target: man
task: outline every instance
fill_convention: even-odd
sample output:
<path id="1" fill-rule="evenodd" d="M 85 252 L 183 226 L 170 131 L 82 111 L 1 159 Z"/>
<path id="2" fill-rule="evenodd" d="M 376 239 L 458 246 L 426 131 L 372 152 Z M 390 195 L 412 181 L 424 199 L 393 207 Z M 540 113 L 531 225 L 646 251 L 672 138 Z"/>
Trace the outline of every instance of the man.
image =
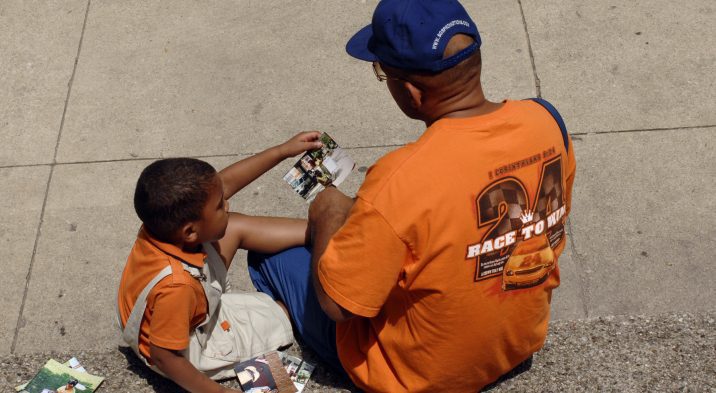
<path id="1" fill-rule="evenodd" d="M 301 258 L 310 258 L 314 293 L 308 293 L 308 304 L 315 300 L 335 324 L 335 343 L 340 364 L 357 386 L 371 392 L 477 391 L 527 360 L 543 345 L 547 331 L 552 290 L 559 285 L 558 257 L 565 245 L 564 223 L 569 212 L 575 163 L 567 137 L 546 109 L 534 101 L 487 102 L 480 83 L 481 62 L 480 37 L 474 22 L 456 0 L 383 0 L 376 8 L 371 25 L 359 31 L 347 44 L 348 54 L 372 63 L 378 80 L 385 81 L 395 102 L 407 116 L 425 122 L 427 129 L 418 140 L 381 158 L 369 171 L 354 201 L 331 187 L 319 194 L 309 210 L 309 226 L 313 247 L 310 255 L 304 250 Z M 331 352 L 313 331 L 319 331 L 332 340 L 331 324 L 311 322 L 319 328 L 297 329 L 320 354 Z M 317 320 L 321 317 L 310 305 L 306 314 L 292 314 L 292 319 Z M 262 269 L 281 258 L 264 258 Z"/>

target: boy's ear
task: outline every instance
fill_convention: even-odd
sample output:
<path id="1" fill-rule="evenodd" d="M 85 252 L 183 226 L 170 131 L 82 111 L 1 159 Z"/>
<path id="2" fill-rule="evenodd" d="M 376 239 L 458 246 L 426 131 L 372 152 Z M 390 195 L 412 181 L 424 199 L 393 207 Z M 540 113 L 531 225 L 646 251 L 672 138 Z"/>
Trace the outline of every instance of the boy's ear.
<path id="1" fill-rule="evenodd" d="M 184 224 L 181 228 L 181 237 L 184 243 L 195 243 L 198 239 L 198 234 L 196 224 L 195 222 L 191 222 Z"/>
<path id="2" fill-rule="evenodd" d="M 404 87 L 408 92 L 410 96 L 410 102 L 412 107 L 419 110 L 422 106 L 423 94 L 421 90 L 410 82 L 408 81 L 403 81 Z"/>

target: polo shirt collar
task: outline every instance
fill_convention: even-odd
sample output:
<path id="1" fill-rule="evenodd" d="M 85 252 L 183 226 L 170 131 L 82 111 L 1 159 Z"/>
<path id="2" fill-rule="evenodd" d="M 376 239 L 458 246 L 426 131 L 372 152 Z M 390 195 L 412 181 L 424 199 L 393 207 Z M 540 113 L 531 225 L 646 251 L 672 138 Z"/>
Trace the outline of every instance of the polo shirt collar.
<path id="1" fill-rule="evenodd" d="M 201 251 L 194 253 L 189 253 L 170 243 L 163 242 L 151 236 L 142 225 L 138 237 L 147 241 L 164 253 L 175 258 L 185 262 L 198 268 L 203 268 L 205 259 L 207 255 L 202 246 Z"/>

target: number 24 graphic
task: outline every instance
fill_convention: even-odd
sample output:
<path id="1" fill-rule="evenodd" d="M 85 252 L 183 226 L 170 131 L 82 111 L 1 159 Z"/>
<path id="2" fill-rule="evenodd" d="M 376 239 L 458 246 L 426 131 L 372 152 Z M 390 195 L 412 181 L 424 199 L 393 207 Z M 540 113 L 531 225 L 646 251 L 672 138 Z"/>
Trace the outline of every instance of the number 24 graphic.
<path id="1" fill-rule="evenodd" d="M 478 229 L 490 225 L 480 243 L 468 250 L 468 258 L 477 256 L 476 281 L 496 276 L 501 274 L 501 267 L 507 261 L 519 242 L 520 230 L 525 223 L 523 213 L 529 212 L 531 221 L 536 223 L 538 228 L 541 222 L 543 232 L 547 219 L 555 219 L 556 215 L 550 215 L 563 209 L 565 202 L 562 183 L 562 158 L 558 157 L 543 163 L 536 195 L 531 204 L 525 187 L 521 181 L 515 177 L 507 177 L 496 181 L 484 189 L 476 199 L 477 220 Z M 561 242 L 564 236 L 564 227 L 561 219 L 545 230 L 549 245 L 553 248 Z"/>

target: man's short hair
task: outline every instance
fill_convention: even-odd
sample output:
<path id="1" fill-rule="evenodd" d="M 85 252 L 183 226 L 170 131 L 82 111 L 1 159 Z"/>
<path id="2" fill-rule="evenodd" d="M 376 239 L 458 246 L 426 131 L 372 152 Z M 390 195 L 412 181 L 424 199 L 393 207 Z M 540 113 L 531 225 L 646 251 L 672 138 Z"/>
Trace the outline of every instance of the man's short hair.
<path id="1" fill-rule="evenodd" d="M 186 223 L 199 220 L 208 198 L 210 188 L 217 172 L 211 165 L 201 160 L 190 158 L 170 158 L 153 162 L 143 170 L 138 180 L 134 195 L 134 207 L 146 230 L 159 240 L 169 242 L 178 229 Z"/>
<path id="2" fill-rule="evenodd" d="M 398 73 L 398 77 L 405 79 L 417 84 L 422 87 L 434 87 L 443 86 L 456 83 L 462 84 L 471 79 L 480 77 L 482 63 L 481 52 L 478 48 L 476 51 L 454 66 L 437 73 L 395 69 Z M 458 34 L 451 38 L 443 55 L 443 58 L 448 58 L 474 42 L 472 38 L 462 34 Z"/>

